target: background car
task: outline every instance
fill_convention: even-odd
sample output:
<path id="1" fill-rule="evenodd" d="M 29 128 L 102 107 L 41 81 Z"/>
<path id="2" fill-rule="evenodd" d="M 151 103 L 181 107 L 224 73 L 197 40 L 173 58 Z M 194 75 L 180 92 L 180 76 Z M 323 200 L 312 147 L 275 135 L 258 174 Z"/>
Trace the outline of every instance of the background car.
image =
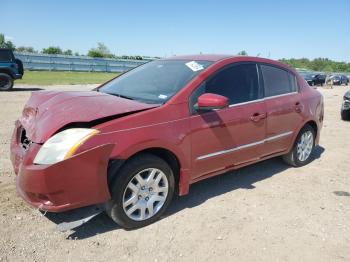
<path id="1" fill-rule="evenodd" d="M 300 74 L 305 80 L 309 85 L 309 86 L 313 86 L 313 78 L 312 74 L 308 73 L 300 73 Z"/>
<path id="2" fill-rule="evenodd" d="M 343 75 L 335 75 L 331 77 L 332 81 L 333 81 L 333 85 L 348 85 L 349 82 L 349 78 L 347 76 Z"/>
<path id="3" fill-rule="evenodd" d="M 314 85 L 319 85 L 323 86 L 324 83 L 325 85 L 326 75 L 324 74 L 316 74 L 313 79 Z"/>
<path id="4" fill-rule="evenodd" d="M 321 85 L 322 87 L 324 83 L 325 85 L 326 76 L 325 74 L 321 74 L 305 73 L 301 73 L 301 74 L 306 81 L 310 86 Z"/>
<path id="5" fill-rule="evenodd" d="M 350 90 L 346 92 L 343 98 L 343 101 L 341 109 L 341 116 L 342 120 L 350 120 Z"/>
<path id="6" fill-rule="evenodd" d="M 21 79 L 24 73 L 23 66 L 23 62 L 22 64 L 21 60 L 15 58 L 11 49 L 4 49 L 0 48 L 0 91 L 7 91 L 12 89 L 13 88 L 14 80 L 17 79 Z"/>

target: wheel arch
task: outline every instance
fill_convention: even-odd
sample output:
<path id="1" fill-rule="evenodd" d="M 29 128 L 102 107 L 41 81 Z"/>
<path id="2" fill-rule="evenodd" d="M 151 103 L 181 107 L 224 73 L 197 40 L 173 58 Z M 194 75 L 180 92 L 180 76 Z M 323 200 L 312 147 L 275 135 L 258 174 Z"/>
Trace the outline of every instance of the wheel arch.
<path id="1" fill-rule="evenodd" d="M 4 68 L 0 68 L 0 73 L 3 73 L 8 75 L 12 78 L 14 78 L 12 73 L 11 70 Z"/>
<path id="2" fill-rule="evenodd" d="M 177 194 L 180 189 L 179 189 L 181 181 L 181 163 L 179 159 L 174 152 L 168 149 L 161 147 L 149 147 L 151 148 L 146 148 L 136 152 L 126 159 L 124 160 L 118 160 L 112 159 L 109 164 L 114 166 L 113 171 L 108 167 L 108 181 L 109 187 L 113 182 L 117 175 L 119 170 L 131 159 L 142 154 L 151 154 L 156 156 L 160 158 L 166 162 L 174 172 L 174 176 L 176 188 L 175 189 Z"/>
<path id="3" fill-rule="evenodd" d="M 289 152 L 293 147 L 300 132 L 304 127 L 306 125 L 310 125 L 313 129 L 315 132 L 315 144 L 318 144 L 319 136 L 319 128 L 316 121 L 312 119 L 309 119 L 304 122 L 296 129 L 294 134 L 293 135 L 292 143 L 291 143 L 286 152 Z"/>
<path id="4" fill-rule="evenodd" d="M 300 131 L 304 126 L 309 125 L 312 127 L 315 133 L 315 139 L 318 135 L 318 126 L 316 122 L 317 121 L 311 120 L 307 121 L 299 130 L 300 133 Z"/>

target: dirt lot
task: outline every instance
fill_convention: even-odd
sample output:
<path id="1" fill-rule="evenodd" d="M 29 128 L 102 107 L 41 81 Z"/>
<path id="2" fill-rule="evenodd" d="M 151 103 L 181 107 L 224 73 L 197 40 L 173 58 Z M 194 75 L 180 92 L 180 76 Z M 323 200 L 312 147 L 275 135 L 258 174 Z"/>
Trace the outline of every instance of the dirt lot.
<path id="1" fill-rule="evenodd" d="M 14 92 L 0 93 L 1 116 L 0 120 L 0 261 L 75 261 L 79 260 L 96 261 L 174 261 L 328 261 L 350 261 L 350 122 L 341 121 L 339 112 L 343 94 L 350 87 L 336 87 L 332 90 L 321 90 L 325 98 L 325 121 L 321 136 L 321 146 L 317 148 L 314 161 L 307 166 L 298 169 L 288 167 L 279 159 L 273 159 L 193 185 L 188 196 L 175 199 L 166 215 L 161 221 L 139 230 L 125 231 L 114 224 L 103 214 L 73 231 L 62 233 L 57 231 L 55 222 L 72 218 L 72 213 L 47 217 L 25 204 L 15 193 L 14 175 L 9 158 L 9 143 L 14 121 L 18 117 L 25 102 L 35 88 L 22 86 Z M 92 86 L 57 86 L 46 89 L 72 89 L 86 90 Z"/>

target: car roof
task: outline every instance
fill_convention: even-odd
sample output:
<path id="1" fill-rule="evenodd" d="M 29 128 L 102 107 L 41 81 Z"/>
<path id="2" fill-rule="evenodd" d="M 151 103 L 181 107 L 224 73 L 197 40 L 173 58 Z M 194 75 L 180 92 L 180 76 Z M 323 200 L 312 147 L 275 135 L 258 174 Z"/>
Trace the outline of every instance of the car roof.
<path id="1" fill-rule="evenodd" d="M 282 65 L 285 67 L 291 68 L 289 66 L 281 62 L 274 60 L 266 58 L 257 57 L 251 56 L 233 55 L 217 54 L 199 54 L 197 55 L 190 55 L 176 56 L 160 59 L 163 60 L 187 60 L 202 61 L 206 61 L 217 62 L 221 60 L 228 59 L 232 59 L 236 58 L 237 60 L 244 61 L 258 62 L 267 63 L 278 65 Z"/>
<path id="2" fill-rule="evenodd" d="M 166 60 L 194 60 L 210 61 L 215 62 L 224 59 L 233 57 L 235 56 L 229 55 L 211 54 L 200 54 L 196 55 L 190 55 L 174 56 L 166 58 L 163 59 Z"/>
<path id="3" fill-rule="evenodd" d="M 214 54 L 200 54 L 196 55 L 192 55 L 176 56 L 160 59 L 163 60 L 181 60 L 206 61 L 210 61 L 216 63 L 222 60 L 231 59 L 233 59 L 242 62 L 257 62 L 270 64 L 282 67 L 286 69 L 288 69 L 295 72 L 295 70 L 291 67 L 290 66 L 279 61 L 269 59 L 265 58 L 249 56 L 236 55 Z"/>

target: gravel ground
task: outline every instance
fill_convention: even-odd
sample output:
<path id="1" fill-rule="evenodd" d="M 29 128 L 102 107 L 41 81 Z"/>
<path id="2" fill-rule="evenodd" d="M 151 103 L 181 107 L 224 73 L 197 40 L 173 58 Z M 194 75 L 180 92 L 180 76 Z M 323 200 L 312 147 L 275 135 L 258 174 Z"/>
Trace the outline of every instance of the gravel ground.
<path id="1" fill-rule="evenodd" d="M 9 143 L 14 121 L 20 114 L 25 102 L 36 88 L 31 86 L 16 86 L 15 92 L 0 92 L 1 117 L 0 129 L 0 261 L 104 261 L 108 260 L 119 261 L 220 261 L 224 260 L 235 261 L 350 261 L 350 122 L 341 121 L 339 112 L 343 94 L 350 87 L 337 87 L 333 89 L 321 90 L 325 98 L 325 121 L 321 136 L 321 146 L 315 151 L 315 159 L 308 165 L 299 169 L 287 167 L 279 158 L 269 160 L 220 176 L 193 185 L 188 196 L 175 199 L 165 217 L 160 221 L 142 229 L 127 231 L 112 223 L 106 215 L 102 214 L 75 230 L 63 233 L 56 231 L 56 223 L 65 219 L 69 220 L 77 214 L 73 212 L 57 215 L 43 215 L 23 202 L 15 193 L 15 177 L 9 159 Z M 53 86 L 44 89 L 77 90 L 88 90 L 93 86 Z"/>

